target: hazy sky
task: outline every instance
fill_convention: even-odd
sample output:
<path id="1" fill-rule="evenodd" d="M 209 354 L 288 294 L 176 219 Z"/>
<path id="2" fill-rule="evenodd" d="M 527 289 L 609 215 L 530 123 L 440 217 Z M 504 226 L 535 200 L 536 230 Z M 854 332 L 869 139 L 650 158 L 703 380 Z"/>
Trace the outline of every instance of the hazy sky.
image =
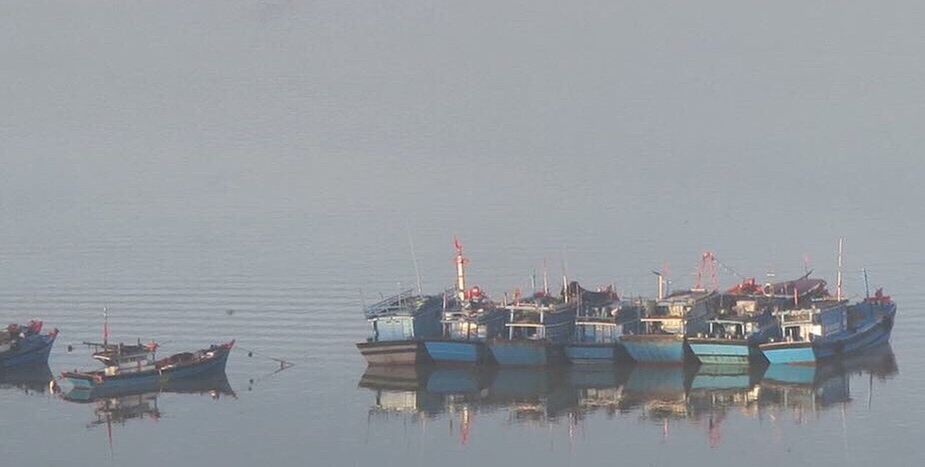
<path id="1" fill-rule="evenodd" d="M 151 234 L 233 236 L 245 224 L 265 235 L 299 232 L 312 254 L 372 255 L 385 245 L 405 246 L 408 226 L 424 231 L 417 240 L 425 261 L 444 261 L 452 233 L 458 233 L 487 257 L 514 244 L 556 252 L 573 248 L 577 264 L 623 261 L 642 271 L 665 260 L 694 262 L 701 248 L 725 250 L 741 264 L 763 270 L 778 256 L 795 265 L 808 253 L 829 265 L 835 236 L 848 236 L 854 253 L 868 263 L 884 248 L 893 260 L 920 250 L 913 242 L 923 229 L 925 69 L 925 17 L 921 2 L 582 2 L 227 1 L 1 1 L 0 9 L 0 237 L 9 249 L 44 246 L 116 235 L 146 241 Z M 641 251 L 632 258 L 581 256 L 586 244 Z"/>

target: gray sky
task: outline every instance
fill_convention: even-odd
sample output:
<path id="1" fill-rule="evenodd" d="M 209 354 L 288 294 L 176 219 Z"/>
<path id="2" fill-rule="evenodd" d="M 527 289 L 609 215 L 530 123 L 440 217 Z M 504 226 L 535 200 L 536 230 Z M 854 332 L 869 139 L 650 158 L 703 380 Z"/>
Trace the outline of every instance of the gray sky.
<path id="1" fill-rule="evenodd" d="M 835 236 L 848 235 L 855 253 L 907 242 L 922 229 L 923 65 L 922 5 L 917 2 L 580 2 L 272 1 L 0 2 L 0 226 L 7 245 L 76 242 L 107 235 L 141 236 L 153 231 L 195 236 L 236 230 L 244 221 L 262 223 L 263 233 L 302 229 L 309 242 L 366 254 L 383 245 L 406 244 L 406 215 L 433 258 L 442 258 L 449 235 L 459 233 L 491 254 L 516 243 L 556 251 L 585 243 L 639 249 L 637 270 L 659 257 L 695 257 L 702 248 L 728 249 L 745 264 L 763 268 L 777 255 L 798 259 L 807 251 L 829 260 Z M 360 221 L 377 228 L 345 237 Z"/>

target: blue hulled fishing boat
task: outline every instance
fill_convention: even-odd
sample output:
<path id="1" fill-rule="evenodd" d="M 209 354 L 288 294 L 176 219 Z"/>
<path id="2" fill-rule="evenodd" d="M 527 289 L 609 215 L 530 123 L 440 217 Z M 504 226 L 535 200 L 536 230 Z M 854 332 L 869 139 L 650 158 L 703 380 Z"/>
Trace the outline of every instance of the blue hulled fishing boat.
<path id="1" fill-rule="evenodd" d="M 548 294 L 548 287 L 544 286 L 544 290 L 526 299 L 515 298 L 515 303 L 504 306 L 509 315 L 507 326 L 507 336 L 490 340 L 488 345 L 493 358 L 501 366 L 539 366 L 566 362 L 563 346 L 571 340 L 576 316 L 576 304 L 574 298 L 569 296 L 565 280 L 560 296 L 552 296 Z"/>
<path id="2" fill-rule="evenodd" d="M 866 270 L 864 276 L 867 293 L 865 299 L 858 303 L 849 305 L 847 300 L 843 300 L 842 260 L 843 240 L 839 238 L 836 297 L 815 301 L 811 306 L 793 310 L 785 310 L 776 313 L 782 330 L 782 341 L 764 343 L 759 347 L 766 359 L 772 364 L 794 364 L 812 365 L 818 361 L 834 357 L 862 352 L 889 342 L 897 307 L 889 296 L 883 294 L 882 288 L 877 290 L 874 296 L 870 296 Z"/>
<path id="3" fill-rule="evenodd" d="M 191 352 L 178 353 L 162 359 L 156 359 L 157 344 L 153 342 L 146 344 L 109 344 L 105 342 L 101 344 L 86 343 L 98 349 L 91 355 L 105 366 L 102 370 L 80 371 L 76 370 L 63 372 L 62 377 L 72 383 L 74 388 L 93 389 L 118 389 L 136 387 L 144 387 L 189 378 L 195 378 L 224 371 L 228 356 L 234 345 L 234 341 Z"/>
<path id="4" fill-rule="evenodd" d="M 700 288 L 673 293 L 655 302 L 648 302 L 641 323 L 639 334 L 627 334 L 620 337 L 620 342 L 634 361 L 641 363 L 681 365 L 688 358 L 689 352 L 686 342 L 687 337 L 705 332 L 707 328 L 706 320 L 714 316 L 719 302 L 719 294 L 714 291 L 707 291 Z"/>
<path id="5" fill-rule="evenodd" d="M 442 337 L 424 339 L 424 346 L 430 359 L 439 364 L 477 364 L 493 361 L 486 345 L 486 341 L 503 335 L 508 316 L 507 311 L 495 305 L 479 287 L 467 288 L 465 266 L 469 261 L 464 257 L 461 243 L 455 239 L 456 255 L 455 259 L 456 269 L 456 286 L 452 293 L 445 293 L 441 324 L 442 328 Z"/>
<path id="6" fill-rule="evenodd" d="M 571 363 L 602 363 L 613 364 L 619 361 L 628 361 L 630 357 L 619 343 L 620 335 L 638 332 L 642 305 L 621 302 L 618 296 L 611 287 L 595 292 L 582 289 L 577 282 L 572 282 L 569 286 L 571 294 L 576 297 L 578 310 L 572 339 L 565 347 L 565 355 Z"/>
<path id="7" fill-rule="evenodd" d="M 11 369 L 22 366 L 47 365 L 48 358 L 58 333 L 57 329 L 45 334 L 41 333 L 43 325 L 43 321 L 33 320 L 26 325 L 12 324 L 0 332 L 0 371 Z"/>
<path id="8" fill-rule="evenodd" d="M 365 342 L 357 343 L 356 346 L 370 365 L 416 364 L 430 361 L 423 345 L 423 339 L 428 338 L 439 337 L 441 332 L 441 317 L 444 300 L 443 296 L 425 295 L 407 290 L 365 308 L 365 314 L 369 327 L 369 336 Z"/>
<path id="9" fill-rule="evenodd" d="M 771 364 L 814 364 L 818 361 L 842 355 L 861 352 L 889 341 L 897 307 L 889 297 L 884 295 L 879 289 L 874 297 L 869 297 L 856 304 L 850 305 L 844 300 L 828 300 L 816 302 L 809 308 L 776 312 L 782 328 L 783 337 L 781 341 L 765 343 L 759 346 L 763 354 Z"/>
<path id="10" fill-rule="evenodd" d="M 707 320 L 708 329 L 706 334 L 687 338 L 692 352 L 702 364 L 723 364 L 746 365 L 752 362 L 764 360 L 758 346 L 773 339 L 779 339 L 781 331 L 777 320 L 772 313 L 777 310 L 796 307 L 828 294 L 825 289 L 826 281 L 819 279 L 809 279 L 810 272 L 798 279 L 784 282 L 759 286 L 754 279 L 748 279 L 729 290 L 721 298 L 720 310 L 716 317 Z"/>

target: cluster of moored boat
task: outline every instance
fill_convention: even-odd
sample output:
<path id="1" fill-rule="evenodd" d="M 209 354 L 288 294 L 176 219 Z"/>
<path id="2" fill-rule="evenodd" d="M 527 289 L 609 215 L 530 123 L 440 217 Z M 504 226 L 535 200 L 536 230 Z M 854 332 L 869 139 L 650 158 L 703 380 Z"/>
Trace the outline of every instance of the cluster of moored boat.
<path id="1" fill-rule="evenodd" d="M 234 341 L 190 352 L 177 353 L 163 358 L 157 358 L 158 344 L 154 342 L 129 344 L 108 342 L 108 326 L 104 325 L 104 339 L 102 343 L 84 342 L 93 349 L 92 358 L 101 363 L 103 368 L 92 370 L 76 370 L 63 372 L 61 376 L 73 385 L 73 391 L 92 391 L 96 392 L 126 389 L 141 388 L 221 373 L 223 374 L 228 356 L 234 345 Z M 58 329 L 42 334 L 43 321 L 32 320 L 26 325 L 12 324 L 0 332 L 0 373 L 31 367 L 47 367 L 50 352 L 59 333 Z"/>
<path id="2" fill-rule="evenodd" d="M 370 365 L 458 364 L 514 366 L 540 366 L 567 363 L 602 363 L 683 364 L 689 362 L 726 365 L 773 364 L 810 364 L 837 356 L 862 352 L 889 341 L 897 305 L 880 290 L 854 303 L 843 298 L 840 269 L 836 296 L 831 296 L 823 279 L 810 278 L 811 271 L 794 280 L 761 284 L 751 278 L 725 291 L 700 287 L 667 293 L 663 276 L 658 274 L 658 295 L 651 299 L 622 300 L 611 286 L 592 291 L 564 278 L 560 293 L 550 294 L 548 281 L 525 297 L 518 292 L 500 302 L 491 300 L 481 288 L 466 286 L 466 260 L 460 243 L 456 241 L 456 285 L 438 295 L 427 295 L 410 289 L 365 308 L 370 334 L 366 341 L 356 345 Z M 714 269 L 715 256 L 705 252 L 702 263 Z"/>

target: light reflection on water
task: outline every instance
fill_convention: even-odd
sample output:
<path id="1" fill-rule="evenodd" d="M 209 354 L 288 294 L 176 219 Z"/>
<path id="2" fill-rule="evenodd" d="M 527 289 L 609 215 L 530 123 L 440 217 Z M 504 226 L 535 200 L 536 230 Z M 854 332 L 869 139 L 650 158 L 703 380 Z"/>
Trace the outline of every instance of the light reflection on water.
<path id="1" fill-rule="evenodd" d="M 662 425 L 664 437 L 669 437 L 672 424 L 682 422 L 705 426 L 711 448 L 721 443 L 723 421 L 732 413 L 754 420 L 790 418 L 795 424 L 810 424 L 823 412 L 830 410 L 848 410 L 857 403 L 852 397 L 851 384 L 864 383 L 867 398 L 874 398 L 873 385 L 884 383 L 899 373 L 891 347 L 885 346 L 865 355 L 832 361 L 816 366 L 762 366 L 754 367 L 702 366 L 698 368 L 645 366 L 571 366 L 551 368 L 451 368 L 427 366 L 409 367 L 368 367 L 357 384 L 372 394 L 369 411 L 371 424 L 389 424 L 402 417 L 418 421 L 446 417 L 459 432 L 459 442 L 468 442 L 475 419 L 488 414 L 501 413 L 507 424 L 518 425 L 569 424 L 571 434 L 589 416 L 600 414 L 609 419 L 617 418 Z"/>

